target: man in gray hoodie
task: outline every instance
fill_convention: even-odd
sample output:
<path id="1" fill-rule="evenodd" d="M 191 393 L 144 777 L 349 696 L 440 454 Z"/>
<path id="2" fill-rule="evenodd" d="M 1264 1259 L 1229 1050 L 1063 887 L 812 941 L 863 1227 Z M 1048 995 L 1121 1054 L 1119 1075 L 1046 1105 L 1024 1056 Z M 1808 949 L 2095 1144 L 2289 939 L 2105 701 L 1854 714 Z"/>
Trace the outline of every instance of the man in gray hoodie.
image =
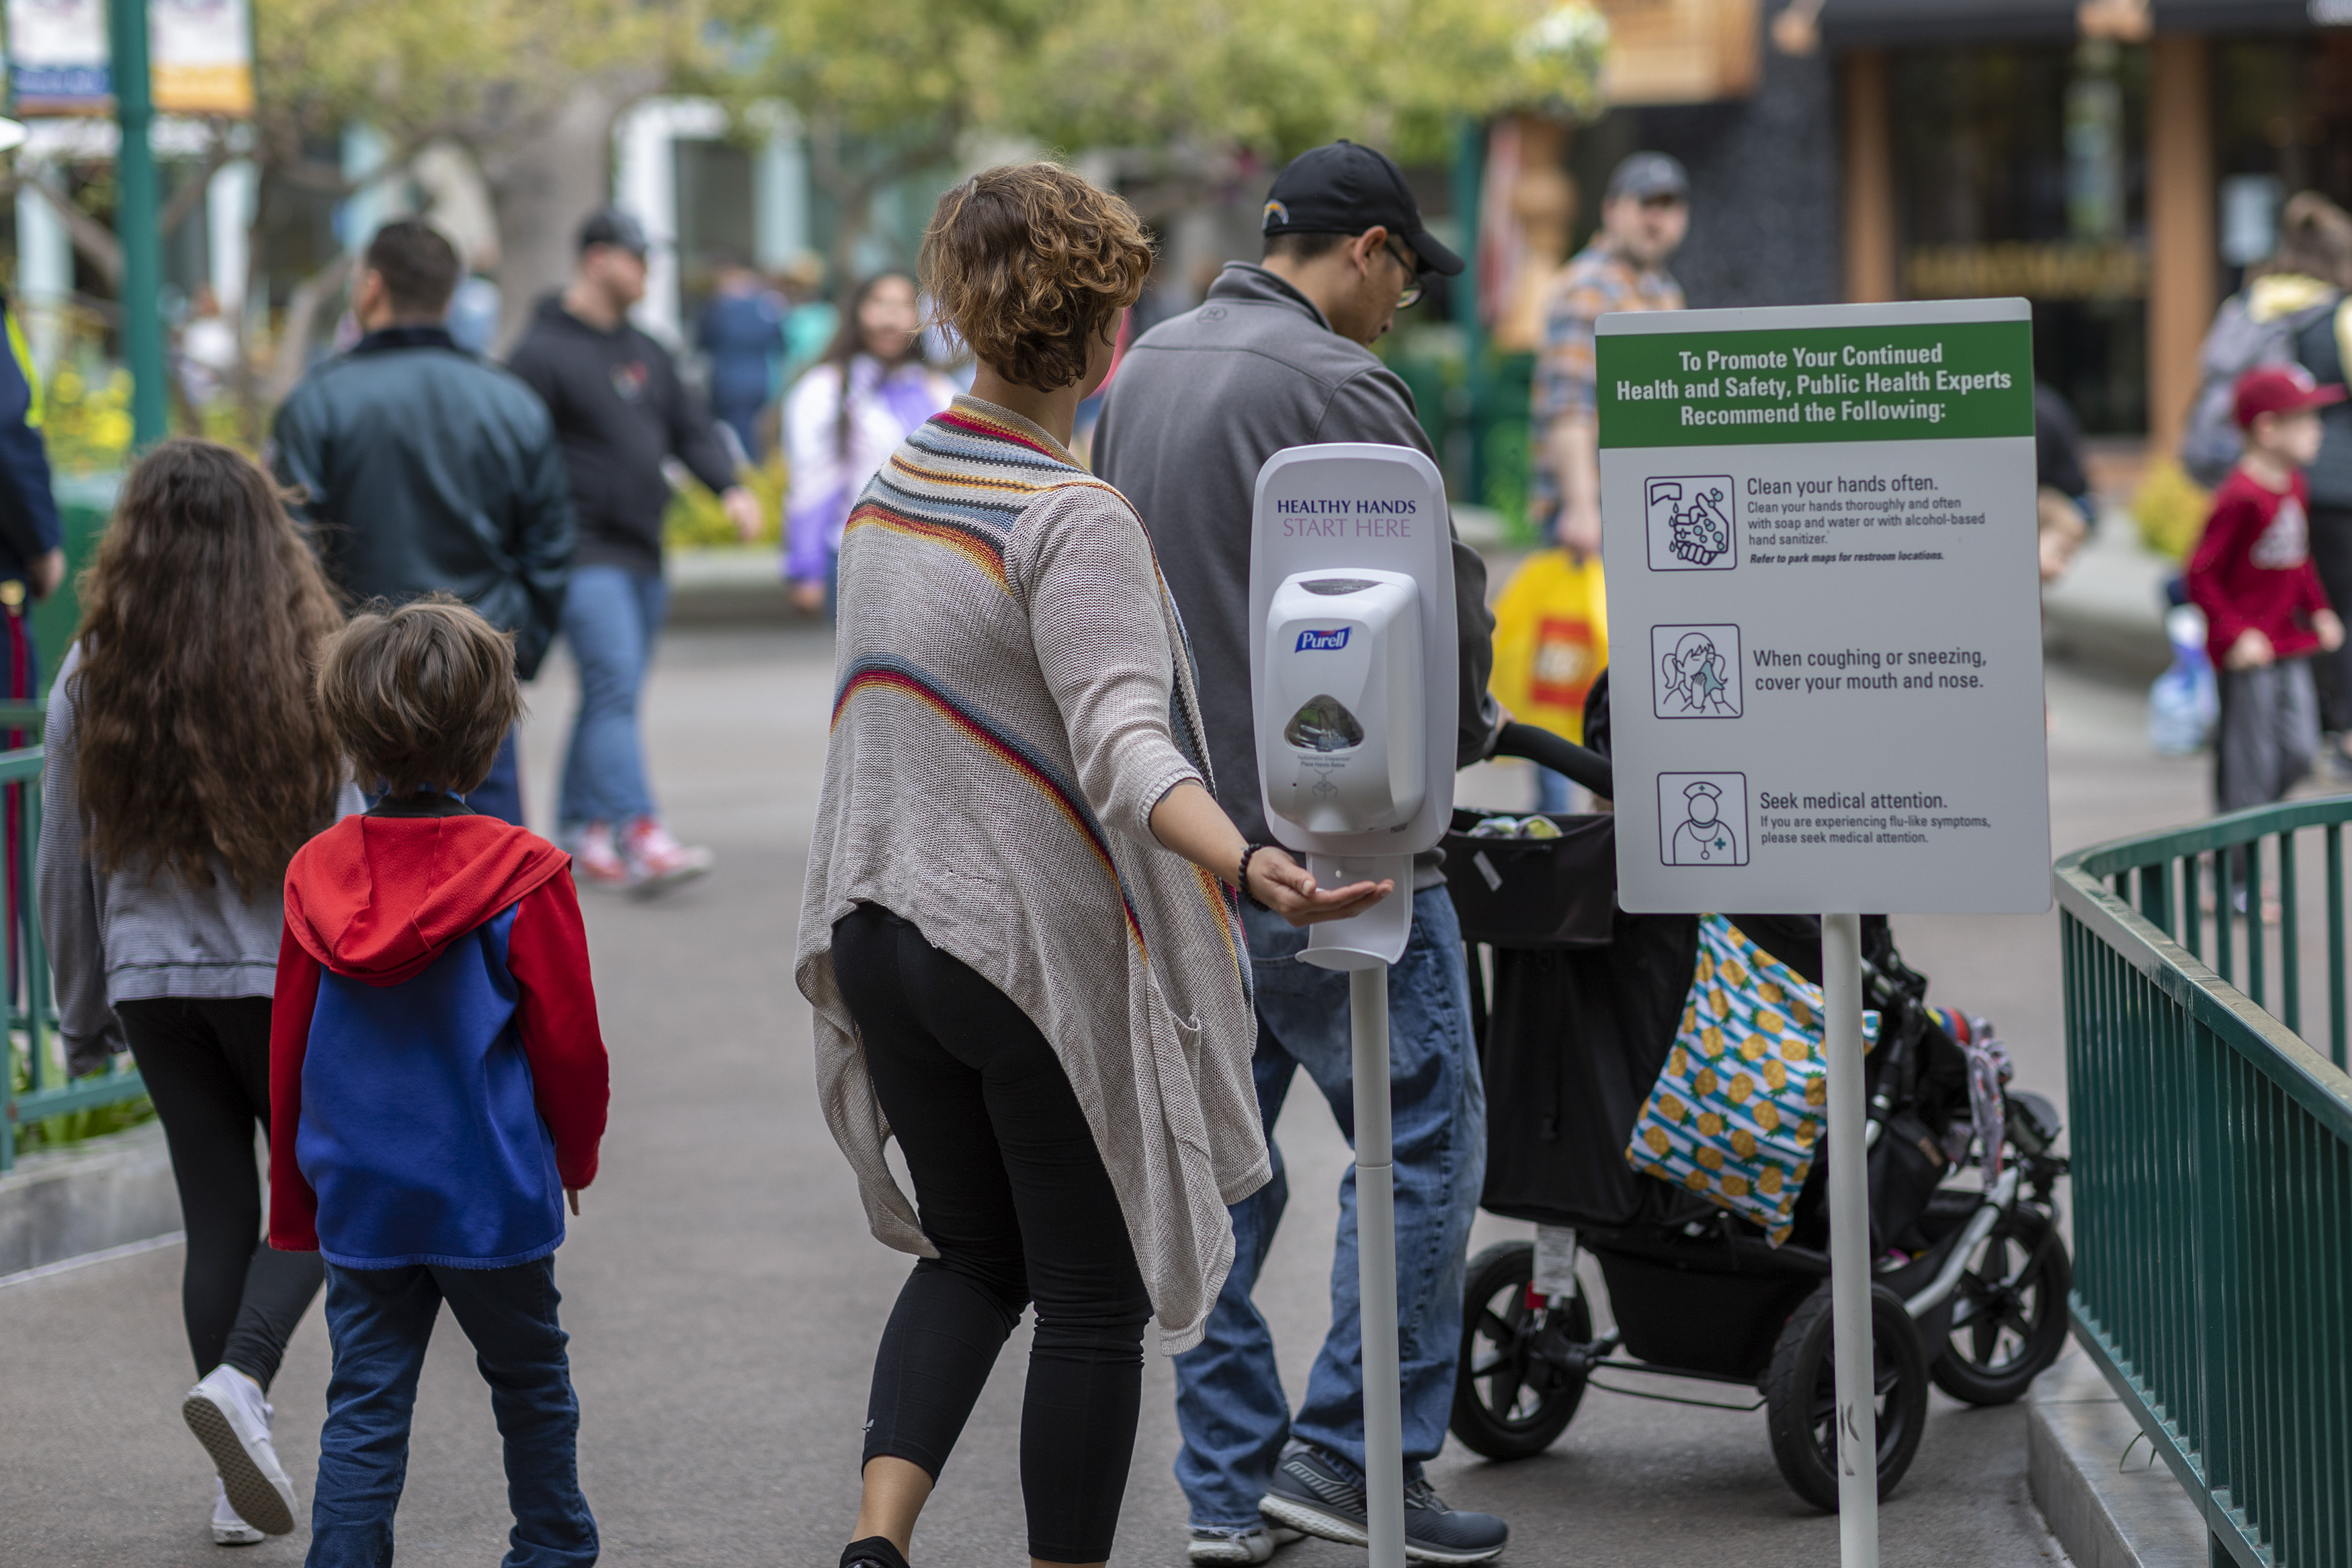
<path id="1" fill-rule="evenodd" d="M 1138 507 L 1192 639 L 1220 802 L 1253 842 L 1268 840 L 1255 762 L 1249 671 L 1248 579 L 1253 496 L 1258 468 L 1278 449 L 1313 443 L 1372 442 L 1431 450 L 1407 387 L 1369 350 L 1431 272 L 1457 275 L 1465 264 L 1426 232 L 1402 172 L 1381 152 L 1344 141 L 1306 152 L 1277 177 L 1264 211 L 1264 264 L 1229 263 L 1200 307 L 1142 335 L 1118 367 L 1092 448 L 1097 470 Z M 1415 867 L 1413 928 L 1405 958 L 1391 970 L 1391 1071 L 1408 1553 L 1416 1559 L 1472 1563 L 1500 1554 L 1509 1532 L 1498 1518 L 1446 1508 L 1421 1475 L 1443 1442 L 1455 1382 L 1467 1239 L 1484 1179 L 1486 1105 L 1469 1019 L 1459 926 L 1434 853 Z M 1260 1563 L 1299 1532 L 1360 1545 L 1366 1530 L 1353 1172 L 1343 1187 L 1330 1326 L 1295 1418 L 1282 1389 L 1268 1326 L 1249 1299 L 1287 1198 L 1279 1149 L 1272 1182 L 1232 1209 L 1237 1254 L 1202 1345 L 1175 1360 L 1183 1447 L 1175 1469 L 1191 1507 L 1192 1562 Z M 1353 1137 L 1347 977 L 1295 962 L 1306 935 L 1262 910 L 1245 909 L 1258 1008 L 1257 1092 L 1268 1137 L 1301 1067 Z M 1463 766 L 1489 756 L 1501 716 L 1486 689 L 1493 660 L 1484 561 L 1457 539 L 1454 545 L 1461 688 L 1457 758 Z"/>

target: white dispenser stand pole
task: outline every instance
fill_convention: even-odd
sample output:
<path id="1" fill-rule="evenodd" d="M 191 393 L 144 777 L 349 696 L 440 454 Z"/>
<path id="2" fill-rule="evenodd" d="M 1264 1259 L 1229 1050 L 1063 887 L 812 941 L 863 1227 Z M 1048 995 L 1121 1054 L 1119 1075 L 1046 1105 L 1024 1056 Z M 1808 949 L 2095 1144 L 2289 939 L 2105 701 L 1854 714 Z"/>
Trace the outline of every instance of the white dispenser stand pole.
<path id="1" fill-rule="evenodd" d="M 1360 1269 L 1360 1345 L 1363 1401 L 1370 1568 L 1404 1568 L 1402 1467 L 1401 1385 L 1390 1077 L 1389 968 L 1383 966 L 1353 969 L 1349 976 L 1355 1138 L 1356 1209 Z M 1406 884 L 1390 897 L 1410 899 Z"/>
<path id="2" fill-rule="evenodd" d="M 1300 962 L 1349 974 L 1360 1369 L 1369 1568 L 1405 1568 L 1402 1415 L 1388 982 L 1391 967 L 1407 953 L 1412 923 L 1414 856 L 1442 841 L 1452 816 L 1458 695 L 1453 549 L 1444 477 L 1427 455 L 1411 447 L 1337 443 L 1285 448 L 1265 460 L 1254 488 L 1250 575 L 1250 668 L 1260 791 L 1269 830 L 1328 889 L 1387 880 L 1394 889 L 1361 915 L 1312 925 Z"/>
<path id="3" fill-rule="evenodd" d="M 1879 1552 L 1874 1369 L 1867 1186 L 1859 915 L 1825 914 L 1822 922 L 1827 1070 L 1829 1184 L 1837 1455 L 1843 1568 L 1878 1568 Z"/>

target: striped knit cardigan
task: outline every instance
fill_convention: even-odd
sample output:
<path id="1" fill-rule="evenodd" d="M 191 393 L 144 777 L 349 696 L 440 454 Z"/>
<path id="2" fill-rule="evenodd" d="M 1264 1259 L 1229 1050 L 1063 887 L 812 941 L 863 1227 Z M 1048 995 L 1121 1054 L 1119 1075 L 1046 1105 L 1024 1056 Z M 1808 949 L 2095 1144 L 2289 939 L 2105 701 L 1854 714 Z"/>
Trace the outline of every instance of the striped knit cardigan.
<path id="1" fill-rule="evenodd" d="M 1051 1043 L 1071 1082 L 1112 1181 L 1168 1353 L 1196 1344 L 1234 1256 L 1227 1206 L 1265 1183 L 1271 1172 L 1250 1072 L 1255 1031 L 1244 936 L 1223 884 L 1158 844 L 1147 818 L 1170 788 L 1207 775 L 1207 750 L 1182 629 L 1135 511 L 1035 424 L 968 396 L 910 434 L 859 497 L 843 542 L 834 718 L 797 939 L 796 980 L 815 1010 L 818 1087 L 828 1124 L 856 1172 L 873 1233 L 889 1246 L 928 1257 L 933 1250 L 883 1158 L 888 1131 L 831 964 L 832 925 L 861 901 L 892 909 L 1015 1001 Z"/>

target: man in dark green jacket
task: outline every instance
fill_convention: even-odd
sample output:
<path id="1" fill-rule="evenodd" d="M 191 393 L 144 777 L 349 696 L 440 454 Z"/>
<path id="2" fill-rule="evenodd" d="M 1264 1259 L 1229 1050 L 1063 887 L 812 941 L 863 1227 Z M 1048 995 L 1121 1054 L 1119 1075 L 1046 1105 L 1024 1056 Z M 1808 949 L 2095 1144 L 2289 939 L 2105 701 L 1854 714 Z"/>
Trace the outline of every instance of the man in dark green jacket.
<path id="1" fill-rule="evenodd" d="M 551 419 L 537 393 L 512 373 L 457 347 L 441 322 L 462 269 L 453 246 L 432 226 L 412 218 L 387 225 L 371 241 L 353 295 L 353 312 L 366 334 L 352 350 L 311 370 L 278 413 L 273 432 L 273 465 L 281 482 L 295 489 L 328 575 L 356 601 L 407 601 L 440 589 L 463 599 L 497 627 L 515 632 L 519 673 L 533 676 L 558 628 L 577 532 L 567 478 Z M 468 799 L 476 810 L 523 824 L 514 739 L 510 734 L 489 779 Z"/>

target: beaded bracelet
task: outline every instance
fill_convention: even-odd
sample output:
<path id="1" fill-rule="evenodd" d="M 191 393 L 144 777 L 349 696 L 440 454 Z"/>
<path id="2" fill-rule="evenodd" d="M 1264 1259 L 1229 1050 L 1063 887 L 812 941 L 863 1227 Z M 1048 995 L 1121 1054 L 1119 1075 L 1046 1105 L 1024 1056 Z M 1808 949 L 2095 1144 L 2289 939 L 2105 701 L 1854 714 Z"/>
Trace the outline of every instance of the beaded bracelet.
<path id="1" fill-rule="evenodd" d="M 1247 881 L 1247 874 L 1252 858 L 1258 852 L 1273 846 L 1261 842 L 1248 843 L 1242 855 L 1238 873 L 1238 890 L 1242 898 L 1251 906 L 1262 910 L 1269 908 L 1251 893 Z"/>

